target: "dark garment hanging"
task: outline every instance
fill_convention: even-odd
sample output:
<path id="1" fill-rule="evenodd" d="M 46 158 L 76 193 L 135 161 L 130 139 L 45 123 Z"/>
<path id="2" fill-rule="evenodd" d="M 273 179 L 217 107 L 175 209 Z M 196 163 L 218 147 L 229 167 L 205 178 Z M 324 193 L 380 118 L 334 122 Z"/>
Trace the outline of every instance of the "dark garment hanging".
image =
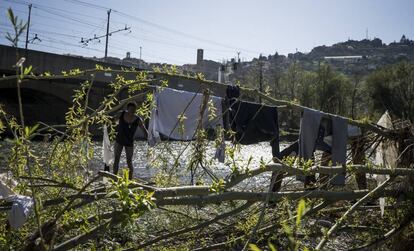
<path id="1" fill-rule="evenodd" d="M 255 103 L 236 101 L 240 96 L 240 90 L 239 86 L 228 86 L 226 92 L 226 99 L 223 103 L 223 107 L 224 115 L 225 127 L 227 130 L 229 125 L 232 130 L 236 132 L 235 140 L 241 144 L 253 144 L 265 141 L 269 141 L 272 149 L 272 156 L 275 157 L 280 158 L 279 138 L 278 115 L 277 107 L 266 106 Z M 281 186 L 282 177 L 276 177 L 276 183 L 274 185 L 273 190 Z M 275 176 L 279 173 L 273 172 L 272 175 L 272 180 Z M 284 176 L 280 172 L 279 175 Z"/>
<path id="2" fill-rule="evenodd" d="M 130 147 L 134 146 L 133 145 L 135 131 L 136 131 L 139 124 L 140 119 L 139 118 L 135 119 L 132 123 L 128 123 L 124 118 L 125 111 L 124 110 L 121 114 L 117 128 L 116 142 L 123 146 Z"/>
<path id="3" fill-rule="evenodd" d="M 315 144 L 315 150 L 319 150 L 330 154 L 332 153 L 332 147 L 325 142 L 324 139 L 327 136 L 332 135 L 332 121 L 328 119 L 324 118 L 322 118 L 319 128 L 318 135 Z"/>
<path id="4" fill-rule="evenodd" d="M 291 144 L 287 147 L 281 151 L 280 156 L 283 159 L 285 157 L 292 155 L 293 152 L 293 156 L 297 156 L 298 155 L 299 147 L 299 141 L 297 140 Z"/>
<path id="5" fill-rule="evenodd" d="M 332 150 L 332 147 L 327 144 L 323 139 L 326 130 L 324 126 L 322 124 L 319 129 L 318 137 L 315 144 L 315 150 L 319 150 L 330 154 Z M 291 144 L 280 152 L 280 157 L 283 158 L 290 155 L 297 156 L 298 156 L 299 148 L 299 140 L 296 140 Z"/>
<path id="6" fill-rule="evenodd" d="M 299 149 L 298 156 L 306 160 L 311 159 L 315 150 L 315 146 L 318 136 L 322 117 L 322 113 L 319 111 L 311 109 L 304 109 L 301 120 L 300 126 L 299 145 Z"/>
<path id="7" fill-rule="evenodd" d="M 299 156 L 305 159 L 311 159 L 315 150 L 319 150 L 322 151 L 330 156 L 334 165 L 340 164 L 345 165 L 346 163 L 347 126 L 347 121 L 339 117 L 334 117 L 330 119 L 322 118 L 318 111 L 309 109 L 305 111 L 302 119 L 300 141 L 299 139 L 297 152 Z M 333 185 L 345 185 L 345 173 L 333 176 L 330 182 Z M 315 181 L 314 176 L 303 177 L 299 175 L 297 178 L 303 181 L 310 180 Z M 325 137 L 332 136 L 331 146 L 325 142 Z M 305 151 L 301 151 L 305 154 L 301 154 L 300 146 L 302 146 Z M 314 130 L 319 122 L 318 131 Z M 315 141 L 310 139 L 316 137 Z M 302 138 L 302 144 L 300 143 Z M 313 151 L 310 147 L 313 147 Z M 289 151 L 293 151 L 291 148 Z"/>
<path id="8" fill-rule="evenodd" d="M 226 97 L 229 99 L 235 98 L 239 98 L 240 96 L 240 87 L 238 86 L 233 86 L 229 85 L 228 87 L 227 85 L 226 93 Z"/>
<path id="9" fill-rule="evenodd" d="M 332 144 L 332 160 L 334 165 L 346 165 L 346 153 L 347 149 L 348 129 L 348 124 L 346 120 L 342 118 L 338 117 L 332 117 L 332 133 L 333 137 Z M 346 173 L 336 175 L 332 180 L 331 183 L 335 185 L 345 185 Z"/>
<path id="10" fill-rule="evenodd" d="M 347 123 L 339 118 L 332 118 L 332 120 L 325 118 L 321 118 L 314 146 L 312 153 L 317 150 L 321 151 L 330 155 L 332 154 L 332 161 L 336 164 L 337 161 L 340 164 L 345 164 L 346 160 L 346 152 L 347 128 Z M 291 144 L 280 152 L 280 159 L 291 155 L 295 156 L 299 156 L 299 140 L 297 140 Z M 345 174 L 339 174 L 331 178 L 333 179 L 329 182 L 333 185 L 345 185 Z M 316 178 L 315 175 L 303 176 L 299 175 L 297 178 L 305 182 L 305 184 L 311 182 L 316 182 Z M 279 191 L 281 187 L 281 181 L 283 178 L 283 174 L 278 174 L 280 175 L 276 178 L 277 182 L 272 189 L 273 193 Z M 324 141 L 324 137 L 333 135 L 333 141 L 331 146 Z"/>
<path id="11" fill-rule="evenodd" d="M 236 133 L 235 138 L 236 142 L 246 145 L 260 143 L 258 142 L 269 141 L 272 147 L 272 151 L 273 157 L 279 157 L 279 139 L 278 116 L 277 107 L 248 102 L 235 101 L 230 108 L 230 122 L 232 130 Z"/>

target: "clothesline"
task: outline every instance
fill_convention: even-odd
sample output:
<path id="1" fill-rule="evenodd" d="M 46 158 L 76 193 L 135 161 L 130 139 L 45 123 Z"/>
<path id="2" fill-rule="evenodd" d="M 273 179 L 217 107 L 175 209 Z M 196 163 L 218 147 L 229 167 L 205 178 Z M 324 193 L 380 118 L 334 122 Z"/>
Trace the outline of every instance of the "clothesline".
<path id="1" fill-rule="evenodd" d="M 267 95 L 255 89 L 248 88 L 244 87 L 240 87 L 240 90 L 249 96 L 253 96 L 260 97 L 270 103 L 277 106 L 285 106 L 295 110 L 302 111 L 305 109 L 311 109 L 311 108 L 304 106 L 288 101 L 282 100 L 278 100 Z M 324 117 L 330 118 L 335 117 L 342 118 L 346 120 L 348 124 L 354 125 L 374 132 L 382 136 L 389 138 L 393 136 L 390 130 L 383 129 L 374 124 L 370 123 L 366 123 L 346 117 L 324 112 L 321 111 Z M 181 75 L 173 75 L 168 73 L 154 72 L 149 72 L 149 74 L 157 75 L 162 76 L 173 76 L 182 79 L 190 80 L 194 81 L 195 80 L 202 84 L 209 86 L 214 86 L 224 88 L 228 86 L 225 84 L 210 80 L 197 79 L 189 76 Z"/>
<path id="2" fill-rule="evenodd" d="M 273 105 L 277 106 L 281 108 L 288 108 L 299 111 L 303 111 L 306 109 L 313 109 L 308 107 L 297 104 L 289 101 L 283 100 L 279 100 L 271 97 L 259 91 L 258 90 L 240 86 L 241 94 L 246 94 L 246 96 L 252 96 L 259 97 L 265 100 Z M 393 137 L 392 131 L 380 127 L 375 124 L 371 123 L 366 123 L 343 116 L 338 115 L 319 111 L 323 113 L 323 117 L 330 118 L 336 117 L 341 118 L 346 120 L 348 124 L 357 126 L 364 129 L 375 132 L 376 133 L 387 138 Z M 168 73 L 156 72 L 151 72 L 151 71 L 147 73 L 150 75 L 168 76 L 169 77 L 173 76 L 178 78 L 187 80 L 196 81 L 203 85 L 209 86 L 213 86 L 225 89 L 228 85 L 211 80 L 198 79 L 196 78 L 184 75 L 173 75 Z"/>
<path id="3" fill-rule="evenodd" d="M 163 93 L 162 108 L 156 108 L 151 113 L 151 121 L 160 121 L 165 120 L 159 125 L 161 134 L 166 137 L 167 141 L 171 139 L 176 140 L 193 140 L 196 134 L 196 130 L 187 130 L 186 139 L 182 138 L 183 135 L 177 137 L 177 133 L 173 134 L 179 123 L 179 114 L 185 114 L 187 110 L 192 104 L 196 96 L 198 96 L 197 104 L 191 108 L 191 118 L 185 121 L 194 127 L 198 118 L 200 107 L 201 90 L 210 89 L 201 85 L 199 86 L 197 92 L 188 92 L 167 87 L 161 88 L 156 85 L 149 85 L 150 89 L 156 89 L 154 92 L 154 99 L 157 103 L 161 91 Z M 253 141 L 249 140 L 248 144 L 257 143 L 261 141 L 270 141 L 272 148 L 272 155 L 279 158 L 279 146 L 277 110 L 267 112 L 258 127 L 256 122 L 251 123 L 261 111 L 265 107 L 267 109 L 271 107 L 262 103 L 251 103 L 252 107 L 246 106 L 250 102 L 240 101 L 240 87 L 237 87 L 237 97 L 231 97 L 228 96 L 232 86 L 224 85 L 227 87 L 226 94 L 227 98 L 236 98 L 227 109 L 221 108 L 221 105 L 216 104 L 216 108 L 220 111 L 214 120 L 218 120 L 223 122 L 224 115 L 227 114 L 234 104 L 245 104 L 242 112 L 240 116 L 237 115 L 241 106 L 237 105 L 236 110 L 231 122 L 223 123 L 232 125 L 238 117 L 247 115 L 247 124 L 244 124 L 245 128 L 240 131 L 236 129 L 236 142 L 242 143 L 247 132 Z M 346 146 L 349 133 L 347 120 L 339 116 L 326 116 L 324 112 L 304 107 L 302 106 L 304 113 L 311 111 L 320 117 L 315 123 L 313 132 L 300 134 L 300 148 L 296 153 L 301 157 L 305 159 L 309 159 L 315 150 L 315 140 L 304 140 L 304 135 L 313 135 L 310 137 L 322 137 L 321 143 L 324 143 L 326 135 L 318 136 L 319 121 L 323 118 L 327 118 L 331 121 L 340 121 L 342 122 L 333 128 L 335 129 L 333 145 L 331 140 L 328 147 L 334 162 L 345 164 L 347 159 L 346 152 Z M 273 132 L 263 137 L 267 140 L 259 137 L 260 131 L 269 131 Z M 150 133 L 159 131 L 152 128 L 154 124 L 150 123 Z M 276 123 L 276 125 L 269 130 L 266 126 Z M 305 146 L 309 148 L 308 154 L 304 154 Z M 158 142 L 161 141 L 159 136 L 154 135 L 151 139 L 158 138 Z M 341 176 L 340 184 L 344 183 L 344 176 Z M 165 117 L 170 117 L 166 127 Z M 157 109 L 161 109 L 162 115 L 158 115 Z M 244 122 L 239 120 L 238 123 L 240 127 Z M 177 105 L 179 105 L 179 109 L 174 110 Z M 247 111 L 252 108 L 253 113 Z M 306 128 L 310 124 L 306 121 Z M 273 139 L 269 138 L 269 135 L 273 135 Z M 149 138 L 149 143 L 154 141 Z M 251 136 L 259 131 L 259 134 Z M 305 127 L 301 125 L 301 130 Z M 249 133 L 247 128 L 251 128 Z M 156 106 L 160 105 L 158 102 Z"/>
<path id="4" fill-rule="evenodd" d="M 161 141 L 160 134 L 168 138 L 166 139 L 181 140 L 194 140 L 196 133 L 199 129 L 199 125 L 200 121 L 207 120 L 208 114 L 204 111 L 207 111 L 206 98 L 211 101 L 215 98 L 217 101 L 214 106 L 218 113 L 219 120 L 223 128 L 223 99 L 217 97 L 211 96 L 207 93 L 200 94 L 200 90 L 204 89 L 201 84 L 197 92 L 190 92 L 168 88 L 157 88 L 154 93 L 154 99 L 156 105 L 151 114 L 149 135 L 153 134 L 152 138 L 157 138 Z M 314 154 L 317 149 L 329 154 L 325 160 L 330 160 L 335 164 L 347 165 L 346 147 L 348 136 L 348 120 L 340 116 L 326 116 L 326 113 L 309 108 L 303 107 L 300 135 L 298 143 L 298 148 L 295 155 L 299 157 L 299 160 L 314 160 Z M 267 110 L 272 107 L 261 103 L 251 103 L 239 100 L 240 92 L 233 101 L 226 91 L 226 100 L 230 102 L 231 106 L 237 104 L 235 109 L 231 112 L 232 120 L 231 127 L 233 131 L 233 122 L 235 122 L 236 142 L 241 143 L 246 133 L 254 134 L 257 133 L 264 133 L 264 137 L 256 136 L 250 137 L 254 142 L 249 141 L 244 144 L 252 144 L 264 141 L 270 141 L 272 148 L 272 153 L 273 157 L 282 158 L 279 154 L 278 121 L 277 108 L 273 106 L 274 110 Z M 328 177 L 319 178 L 325 183 L 330 183 L 333 185 L 344 185 L 349 174 L 343 173 Z M 180 114 L 189 117 L 183 121 L 190 124 L 185 125 L 186 131 L 181 134 L 174 133 L 180 120 Z M 316 183 L 315 176 L 307 175 L 301 179 L 306 185 Z M 318 149 L 315 144 L 326 144 L 328 148 Z M 213 128 L 217 125 L 205 126 L 200 127 L 204 129 Z M 322 123 L 323 119 L 327 119 L 331 124 Z M 237 137 L 239 132 L 243 137 Z M 280 181 L 280 176 L 275 178 Z M 270 126 L 273 122 L 274 126 Z M 147 139 L 151 142 L 150 138 Z"/>
<path id="5" fill-rule="evenodd" d="M 193 140 L 196 134 L 195 127 L 199 118 L 202 100 L 204 96 L 200 92 L 203 88 L 200 87 L 197 92 L 191 92 L 174 90 L 170 88 L 162 88 L 154 92 L 154 99 L 156 106 L 151 112 L 151 117 L 149 125 L 149 141 L 150 145 L 154 145 L 153 139 L 160 141 L 159 132 L 168 140 L 170 139 L 177 140 Z M 222 107 L 224 99 L 214 96 L 210 96 L 208 100 L 213 101 L 214 110 L 215 110 L 213 119 L 207 113 L 207 107 L 203 108 L 206 110 L 203 117 L 202 122 L 208 128 L 216 129 L 219 124 L 221 128 L 226 129 L 224 125 L 224 115 L 231 119 L 231 121 L 226 120 L 226 127 L 232 125 L 239 125 L 234 129 L 236 133 L 236 139 L 243 144 L 251 144 L 269 140 L 274 141 L 274 135 L 278 134 L 277 117 L 277 108 L 273 106 L 269 106 L 262 104 L 243 102 L 237 97 L 233 98 L 229 106 Z M 187 118 L 184 127 L 186 128 L 183 134 L 176 132 L 180 114 L 184 114 Z M 230 117 L 229 112 L 232 108 L 236 104 L 231 116 Z M 224 156 L 224 147 L 221 154 L 217 156 Z M 261 123 L 253 122 L 258 119 Z M 252 134 L 260 137 L 252 137 Z M 248 137 L 245 139 L 246 133 Z"/>
<path id="6" fill-rule="evenodd" d="M 125 69 L 121 70 L 107 69 L 87 69 L 77 74 L 67 75 L 41 76 L 33 76 L 29 75 L 24 77 L 24 79 L 49 80 L 54 79 L 81 78 L 85 78 L 85 75 L 88 74 L 98 72 L 103 72 L 125 74 L 138 73 L 143 70 L 135 70 Z M 248 88 L 244 87 L 240 87 L 241 91 L 246 93 L 249 96 L 253 96 L 260 97 L 273 105 L 280 106 L 296 110 L 301 111 L 309 107 L 302 106 L 289 101 L 282 100 L 278 100 L 267 95 L 255 89 Z M 376 133 L 387 138 L 391 138 L 394 136 L 391 130 L 387 130 L 376 125 L 372 123 L 367 123 L 346 117 L 333 114 L 329 113 L 324 113 L 324 117 L 339 117 L 347 120 L 348 124 L 354 125 Z M 196 81 L 203 85 L 219 87 L 224 89 L 226 86 L 226 84 L 221 83 L 211 80 L 206 80 L 180 74 L 172 74 L 168 73 L 151 71 L 147 71 L 148 75 L 155 75 L 167 77 L 171 77 L 171 76 L 187 80 Z M 2 81 L 17 78 L 17 76 L 8 76 L 0 79 Z M 153 82 L 153 80 L 142 80 L 143 83 Z"/>

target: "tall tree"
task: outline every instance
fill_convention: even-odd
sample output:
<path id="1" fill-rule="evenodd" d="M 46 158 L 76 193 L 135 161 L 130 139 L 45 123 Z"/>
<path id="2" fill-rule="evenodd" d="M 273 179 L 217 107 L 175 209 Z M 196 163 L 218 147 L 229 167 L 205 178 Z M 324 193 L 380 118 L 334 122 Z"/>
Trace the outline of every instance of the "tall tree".
<path id="1" fill-rule="evenodd" d="M 368 89 L 373 100 L 373 107 L 374 111 L 383 112 L 386 110 L 390 111 L 391 113 L 401 119 L 407 119 L 414 123 L 414 64 L 404 62 L 386 67 L 371 74 L 367 79 Z"/>

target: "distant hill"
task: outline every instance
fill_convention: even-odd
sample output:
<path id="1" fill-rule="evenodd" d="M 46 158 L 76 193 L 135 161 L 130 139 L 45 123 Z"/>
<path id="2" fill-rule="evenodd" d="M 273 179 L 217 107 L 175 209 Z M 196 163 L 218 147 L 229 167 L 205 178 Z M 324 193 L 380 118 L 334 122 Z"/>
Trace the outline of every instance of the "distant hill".
<path id="1" fill-rule="evenodd" d="M 366 39 L 358 41 L 354 40 L 349 40 L 345 42 L 337 43 L 331 46 L 320 46 L 316 47 L 309 53 L 305 54 L 301 53 L 289 54 L 287 58 L 300 61 L 305 69 L 312 70 L 316 70 L 314 62 L 327 61 L 335 69 L 345 74 L 366 73 L 386 65 L 395 63 L 404 60 L 414 62 L 414 41 L 407 38 L 403 35 L 399 42 L 393 42 L 389 44 L 382 43 L 382 39 L 376 38 L 370 40 Z"/>
<path id="2" fill-rule="evenodd" d="M 260 62 L 265 72 L 269 74 L 276 74 L 285 71 L 291 64 L 295 62 L 304 70 L 317 71 L 320 63 L 328 63 L 333 69 L 348 75 L 361 74 L 365 74 L 389 64 L 393 64 L 402 60 L 414 62 L 414 41 L 407 38 L 403 35 L 399 41 L 386 44 L 379 38 L 347 41 L 337 43 L 331 46 L 318 46 L 314 48 L 308 53 L 299 52 L 291 53 L 286 56 L 277 54 L 261 57 Z M 238 63 L 234 59 L 226 63 L 228 71 L 230 71 L 230 80 L 236 81 L 258 70 L 259 64 L 259 58 L 255 58 L 251 61 L 247 61 Z M 200 65 L 196 65 L 188 64 L 181 67 L 184 71 L 203 72 L 207 79 L 217 80 L 218 74 L 218 69 L 221 64 L 213 61 L 206 60 Z"/>
<path id="3" fill-rule="evenodd" d="M 176 67 L 184 73 L 191 72 L 196 73 L 200 72 L 204 74 L 205 78 L 211 80 L 218 80 L 219 68 L 225 69 L 222 75 L 222 79 L 226 78 L 229 81 L 234 82 L 259 73 L 259 68 L 261 64 L 264 74 L 280 74 L 287 70 L 290 65 L 295 63 L 303 69 L 310 71 L 317 71 L 320 64 L 325 63 L 329 64 L 333 69 L 347 75 L 365 74 L 389 64 L 393 64 L 403 60 L 414 62 L 414 41 L 403 35 L 399 41 L 386 44 L 379 38 L 347 41 L 334 44 L 331 46 L 324 45 L 315 47 L 308 53 L 299 52 L 293 53 L 289 53 L 287 56 L 276 53 L 274 55 L 260 56 L 249 61 L 240 62 L 234 58 L 224 63 L 208 60 L 204 60 L 199 64 L 187 64 Z M 149 70 L 157 67 L 170 66 L 169 64 L 159 63 L 148 63 L 140 59 L 127 57 L 123 59 L 110 57 L 105 60 L 128 67 L 132 67 Z M 104 61 L 104 59 L 94 58 L 96 60 L 100 60 Z"/>

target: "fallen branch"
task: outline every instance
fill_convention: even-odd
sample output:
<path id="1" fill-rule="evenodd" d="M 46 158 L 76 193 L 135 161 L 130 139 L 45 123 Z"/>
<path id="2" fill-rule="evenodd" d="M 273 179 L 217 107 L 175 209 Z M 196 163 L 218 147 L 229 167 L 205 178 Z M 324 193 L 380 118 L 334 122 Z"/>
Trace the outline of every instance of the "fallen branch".
<path id="1" fill-rule="evenodd" d="M 346 211 L 350 208 L 347 207 L 332 207 L 334 208 L 325 209 L 320 211 L 320 213 L 334 213 Z M 378 205 L 375 205 L 371 206 L 361 206 L 356 209 L 358 211 L 376 210 L 380 210 L 380 206 Z M 388 205 L 383 208 L 385 209 L 397 209 L 406 208 L 410 205 L 404 204 L 396 204 L 392 205 Z"/>
<path id="2" fill-rule="evenodd" d="M 115 223 L 111 220 L 107 220 L 102 224 L 98 226 L 95 227 L 88 232 L 75 237 L 60 244 L 56 246 L 51 250 L 56 251 L 64 251 L 72 249 L 79 245 L 80 245 L 88 241 L 104 231 L 111 225 Z"/>
<path id="3" fill-rule="evenodd" d="M 316 250 L 321 250 L 327 242 L 332 234 L 336 231 L 353 211 L 362 204 L 370 200 L 375 195 L 381 193 L 379 192 L 385 189 L 385 188 L 388 184 L 394 177 L 389 177 L 388 179 L 374 189 L 368 193 L 354 204 L 349 210 L 345 212 L 343 216 L 333 225 L 323 237 L 321 241 L 319 243 L 316 248 Z"/>
<path id="4" fill-rule="evenodd" d="M 276 179 L 277 178 L 279 173 L 275 174 L 277 175 L 272 175 L 272 176 L 268 190 L 268 192 L 264 203 L 261 210 L 258 221 L 257 222 L 243 248 L 243 251 L 246 250 L 247 246 L 256 235 L 258 229 L 263 220 L 267 206 L 268 206 L 270 198 L 270 193 L 271 193 L 275 183 Z"/>
<path id="5" fill-rule="evenodd" d="M 379 247 L 392 238 L 403 231 L 405 228 L 409 226 L 414 219 L 413 215 L 411 213 L 400 225 L 400 226 L 389 231 L 379 238 L 373 242 L 369 244 L 355 249 L 351 249 L 351 251 L 367 251 L 379 248 Z"/>
<path id="6" fill-rule="evenodd" d="M 270 201 L 275 201 L 282 198 L 286 198 L 292 200 L 303 198 L 314 199 L 322 199 L 331 201 L 352 200 L 358 199 L 363 197 L 370 193 L 370 192 L 366 190 L 344 191 L 335 191 L 313 190 L 311 191 L 300 191 L 278 192 L 267 193 L 265 192 L 238 192 L 234 191 L 211 195 L 201 196 L 194 196 L 179 198 L 157 198 L 155 203 L 160 206 L 169 205 L 203 205 L 215 203 L 221 203 L 227 201 L 249 201 L 254 202 L 265 201 L 268 193 L 270 197 Z M 376 194 L 377 197 L 397 197 L 400 195 L 400 191 L 396 190 L 386 190 Z M 410 198 L 414 197 L 414 192 L 404 194 Z"/>
<path id="7" fill-rule="evenodd" d="M 219 215 L 212 219 L 204 222 L 192 227 L 186 228 L 170 233 L 160 236 L 154 239 L 139 245 L 136 247 L 124 250 L 125 251 L 131 251 L 139 249 L 141 249 L 150 245 L 152 245 L 160 241 L 186 233 L 194 231 L 200 229 L 204 228 L 220 220 L 234 215 L 239 213 L 253 205 L 253 203 L 249 202 L 248 202 L 243 205 L 229 212 Z"/>
<path id="8" fill-rule="evenodd" d="M 414 169 L 404 168 L 392 168 L 394 169 L 373 167 L 365 165 L 349 165 L 345 167 L 341 166 L 314 166 L 306 170 L 301 168 L 293 167 L 280 163 L 273 163 L 275 164 L 270 164 L 263 167 L 252 169 L 245 173 L 231 175 L 227 181 L 226 188 L 229 188 L 234 186 L 246 179 L 253 177 L 265 172 L 273 172 L 278 171 L 287 173 L 291 176 L 296 175 L 307 175 L 319 173 L 320 174 L 326 174 L 331 175 L 340 174 L 346 172 L 352 172 L 356 171 L 359 173 L 380 174 L 393 175 L 414 175 Z"/>
<path id="9" fill-rule="evenodd" d="M 204 247 L 193 249 L 193 251 L 202 251 L 217 250 L 221 250 L 227 248 L 230 243 L 232 243 L 240 241 L 246 236 L 244 235 L 238 237 L 234 238 L 233 237 L 231 241 L 221 242 L 223 243 L 218 243 L 205 247 Z M 330 202 L 325 202 L 325 201 L 321 203 L 312 208 L 307 211 L 302 215 L 302 219 L 311 215 L 315 213 L 324 208 L 330 204 Z M 275 226 L 273 223 L 272 225 L 264 227 L 258 230 L 258 233 L 263 234 L 271 231 L 274 230 Z M 294 216 L 282 222 L 286 222 L 296 218 L 298 216 Z"/>

